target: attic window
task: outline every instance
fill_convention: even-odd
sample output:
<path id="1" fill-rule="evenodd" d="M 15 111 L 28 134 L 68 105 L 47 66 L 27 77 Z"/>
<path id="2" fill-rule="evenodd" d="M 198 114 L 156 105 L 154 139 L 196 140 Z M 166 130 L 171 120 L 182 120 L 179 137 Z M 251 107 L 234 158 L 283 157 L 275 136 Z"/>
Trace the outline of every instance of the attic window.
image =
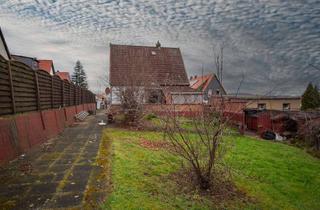
<path id="1" fill-rule="evenodd" d="M 156 55 L 156 52 L 155 51 L 151 51 L 152 56 L 153 55 Z"/>

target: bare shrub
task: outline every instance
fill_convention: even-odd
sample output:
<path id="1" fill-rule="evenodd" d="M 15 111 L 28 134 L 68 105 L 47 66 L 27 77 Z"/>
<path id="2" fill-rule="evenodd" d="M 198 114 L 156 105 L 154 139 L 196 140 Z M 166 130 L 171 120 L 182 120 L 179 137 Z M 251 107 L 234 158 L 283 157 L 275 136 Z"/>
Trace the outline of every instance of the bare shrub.
<path id="1" fill-rule="evenodd" d="M 121 103 L 122 113 L 123 111 L 124 117 L 124 122 L 128 124 L 132 124 L 138 122 L 141 118 L 143 115 L 142 111 L 143 109 L 143 99 L 144 95 L 142 90 L 140 87 L 132 86 L 129 86 L 125 87 L 119 88 L 119 92 L 118 92 Z"/>
<path id="2" fill-rule="evenodd" d="M 313 148 L 317 151 L 320 151 L 320 120 L 318 119 L 315 119 L 311 120 L 306 120 L 306 121 L 299 129 L 298 133 L 300 137 L 300 138 L 304 139 L 304 140 L 307 145 L 308 146 Z"/>
<path id="3" fill-rule="evenodd" d="M 173 107 L 162 119 L 164 123 L 164 133 L 166 138 L 172 146 L 175 153 L 187 161 L 188 166 L 194 174 L 195 180 L 200 189 L 205 190 L 209 189 L 214 185 L 214 181 L 217 180 L 215 176 L 219 174 L 221 175 L 222 165 L 222 159 L 228 148 L 226 143 L 222 137 L 226 129 L 226 121 L 223 117 L 221 112 L 208 108 L 194 113 L 190 120 L 187 129 L 185 126 L 181 117 L 177 116 Z"/>

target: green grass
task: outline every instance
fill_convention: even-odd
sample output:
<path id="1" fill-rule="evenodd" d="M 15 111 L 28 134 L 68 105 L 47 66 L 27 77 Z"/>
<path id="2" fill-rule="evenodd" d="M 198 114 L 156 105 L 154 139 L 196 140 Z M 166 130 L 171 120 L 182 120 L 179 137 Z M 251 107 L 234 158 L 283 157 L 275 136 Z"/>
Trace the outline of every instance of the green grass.
<path id="1" fill-rule="evenodd" d="M 279 143 L 258 140 L 250 137 L 236 136 L 228 138 L 236 141 L 235 145 L 229 154 L 227 160 L 235 171 L 235 182 L 259 201 L 265 209 L 320 209 L 320 160 L 315 158 L 298 148 Z"/>
<path id="2" fill-rule="evenodd" d="M 113 192 L 109 197 L 105 206 L 106 209 L 209 209 L 210 201 L 196 201 L 178 193 L 177 187 L 173 181 L 164 177 L 175 171 L 179 168 L 180 159 L 164 150 L 156 151 L 144 148 L 139 145 L 140 138 L 144 138 L 150 140 L 161 140 L 161 133 L 151 132 L 136 132 L 117 129 L 105 129 L 106 134 L 113 139 L 114 156 L 112 170 L 112 180 L 114 187 Z"/>
<path id="3" fill-rule="evenodd" d="M 300 149 L 283 144 L 264 141 L 237 135 L 232 135 L 227 137 L 229 142 L 233 142 L 235 145 L 225 159 L 233 167 L 234 180 L 237 186 L 256 200 L 256 203 L 245 206 L 239 202 L 234 202 L 230 205 L 226 204 L 226 208 L 239 209 L 320 209 L 320 161 L 312 157 Z M 164 150 L 156 151 L 141 147 L 138 142 L 142 138 L 154 141 L 162 140 L 162 133 L 158 132 L 151 132 L 131 131 L 119 129 L 113 129 L 107 128 L 104 133 L 113 140 L 113 149 L 112 178 L 114 189 L 103 207 L 107 209 L 212 209 L 212 202 L 206 197 L 201 197 L 195 193 L 190 195 L 181 194 L 179 190 L 182 186 L 177 186 L 174 180 L 168 179 L 169 174 L 178 170 L 180 166 L 180 159 Z"/>

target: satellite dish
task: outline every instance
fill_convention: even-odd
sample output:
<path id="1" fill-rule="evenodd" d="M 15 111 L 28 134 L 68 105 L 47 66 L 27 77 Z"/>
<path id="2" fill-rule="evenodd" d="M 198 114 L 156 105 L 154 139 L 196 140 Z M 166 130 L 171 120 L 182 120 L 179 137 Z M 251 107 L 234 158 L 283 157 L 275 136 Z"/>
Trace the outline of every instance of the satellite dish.
<path id="1" fill-rule="evenodd" d="M 111 92 L 111 90 L 108 86 L 105 90 L 106 95 L 110 94 Z"/>

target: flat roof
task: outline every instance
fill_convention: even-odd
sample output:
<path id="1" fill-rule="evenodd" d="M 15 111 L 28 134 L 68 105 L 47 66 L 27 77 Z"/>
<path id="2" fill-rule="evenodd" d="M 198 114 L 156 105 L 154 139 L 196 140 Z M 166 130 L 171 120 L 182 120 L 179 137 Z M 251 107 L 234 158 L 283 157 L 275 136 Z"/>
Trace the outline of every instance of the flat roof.
<path id="1" fill-rule="evenodd" d="M 280 96 L 282 95 L 277 96 L 273 96 L 255 95 L 224 95 L 221 97 L 233 99 L 254 100 L 284 100 L 282 99 L 300 100 L 301 98 L 301 96 Z M 213 96 L 216 97 L 220 97 L 222 96 Z"/>

